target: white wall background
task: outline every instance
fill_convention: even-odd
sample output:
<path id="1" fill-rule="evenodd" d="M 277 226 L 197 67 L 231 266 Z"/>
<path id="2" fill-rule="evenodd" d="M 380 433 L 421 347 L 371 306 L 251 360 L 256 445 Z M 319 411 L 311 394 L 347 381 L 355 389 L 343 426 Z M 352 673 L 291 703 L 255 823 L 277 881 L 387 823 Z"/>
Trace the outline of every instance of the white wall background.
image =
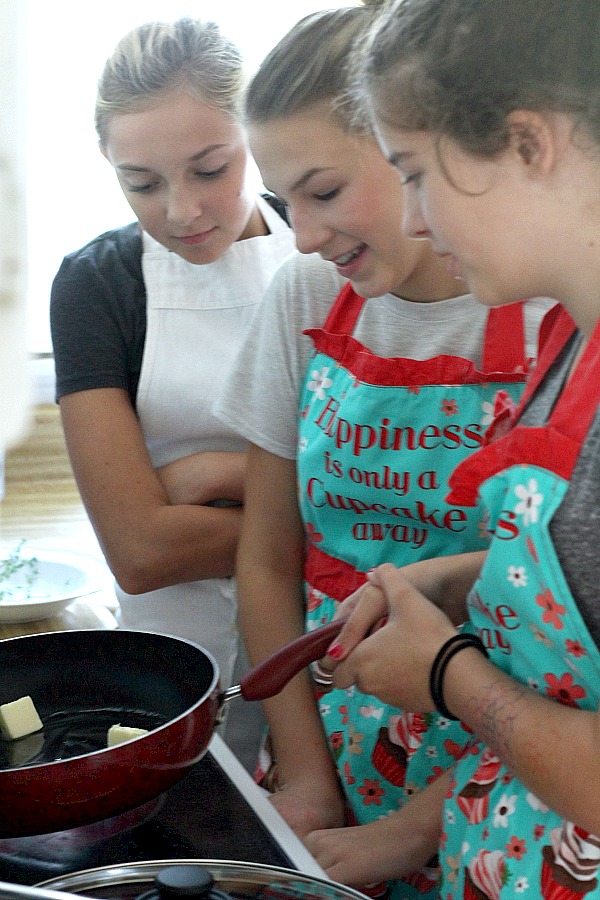
<path id="1" fill-rule="evenodd" d="M 27 272 L 25 214 L 25 170 L 22 150 L 24 142 L 24 105 L 22 71 L 19 61 L 23 50 L 21 43 L 24 32 L 23 10 L 18 0 L 1 0 L 0 7 L 0 386 L 0 500 L 3 495 L 3 449 L 20 439 L 28 421 L 28 408 L 30 396 L 30 380 L 28 376 L 26 336 L 26 284 Z"/>
<path id="2" fill-rule="evenodd" d="M 217 21 L 225 33 L 236 42 L 245 56 L 247 72 L 251 75 L 267 52 L 299 18 L 318 9 L 354 5 L 355 0 L 182 0 L 106 0 L 91 6 L 78 0 L 17 0 L 20 9 L 26 9 L 25 47 L 26 133 L 25 173 L 27 190 L 27 241 L 29 262 L 27 298 L 29 351 L 47 354 L 51 349 L 48 319 L 49 293 L 52 279 L 64 256 L 103 231 L 133 220 L 111 168 L 97 150 L 93 119 L 96 83 L 104 63 L 122 34 L 139 23 L 153 19 L 172 20 L 185 14 Z"/>

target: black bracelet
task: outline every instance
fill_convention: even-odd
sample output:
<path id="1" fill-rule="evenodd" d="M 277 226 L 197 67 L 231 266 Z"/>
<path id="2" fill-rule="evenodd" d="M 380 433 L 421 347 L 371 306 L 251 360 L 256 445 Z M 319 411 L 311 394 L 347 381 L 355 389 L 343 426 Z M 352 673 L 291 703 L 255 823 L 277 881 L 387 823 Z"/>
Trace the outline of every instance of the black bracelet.
<path id="1" fill-rule="evenodd" d="M 436 710 L 444 717 L 454 721 L 458 718 L 450 713 L 443 699 L 443 680 L 446 669 L 450 661 L 458 652 L 468 647 L 474 647 L 487 657 L 488 653 L 482 641 L 477 635 L 469 633 L 460 633 L 453 636 L 442 645 L 433 662 L 430 673 L 429 684 L 431 696 Z"/>

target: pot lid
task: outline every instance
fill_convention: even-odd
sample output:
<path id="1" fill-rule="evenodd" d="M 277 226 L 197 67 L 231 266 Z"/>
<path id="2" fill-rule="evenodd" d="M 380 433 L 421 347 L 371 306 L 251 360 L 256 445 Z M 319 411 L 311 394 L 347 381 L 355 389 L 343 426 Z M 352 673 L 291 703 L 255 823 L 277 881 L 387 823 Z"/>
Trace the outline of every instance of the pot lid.
<path id="1" fill-rule="evenodd" d="M 208 869 L 217 891 L 225 893 L 235 900 L 365 900 L 365 895 L 353 889 L 326 879 L 305 875 L 297 871 L 280 867 L 225 860 L 187 859 L 173 860 L 159 860 L 101 867 L 72 873 L 41 882 L 36 886 L 72 894 L 79 894 L 99 900 L 136 900 L 143 894 L 154 888 L 157 875 L 165 868 L 187 866 Z"/>

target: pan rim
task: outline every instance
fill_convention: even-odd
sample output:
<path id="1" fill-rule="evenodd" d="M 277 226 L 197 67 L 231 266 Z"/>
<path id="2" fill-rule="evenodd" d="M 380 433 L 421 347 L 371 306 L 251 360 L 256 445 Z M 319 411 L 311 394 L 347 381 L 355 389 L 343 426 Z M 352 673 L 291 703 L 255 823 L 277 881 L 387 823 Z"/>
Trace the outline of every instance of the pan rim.
<path id="1" fill-rule="evenodd" d="M 97 750 L 50 761 L 0 769 L 0 779 L 8 777 L 13 773 L 66 766 L 83 759 L 95 758 L 103 754 L 116 753 L 122 755 L 124 746 L 147 740 L 152 736 L 158 735 L 166 729 L 171 728 L 182 719 L 188 717 L 208 700 L 216 691 L 221 697 L 222 693 L 219 682 L 220 672 L 218 664 L 214 656 L 197 642 L 174 635 L 157 632 L 118 628 L 109 630 L 108 629 L 72 629 L 67 632 L 56 632 L 52 631 L 18 636 L 7 639 L 1 643 L 13 642 L 48 636 L 52 637 L 67 634 L 122 634 L 145 635 L 187 644 L 200 651 L 212 665 L 213 674 L 211 683 L 200 698 L 176 716 L 156 728 L 149 730 L 148 734 L 141 735 L 111 747 L 103 747 Z M 41 734 L 42 730 L 32 734 Z M 23 739 L 33 735 L 26 735 Z M 199 758 L 204 755 L 203 750 Z"/>

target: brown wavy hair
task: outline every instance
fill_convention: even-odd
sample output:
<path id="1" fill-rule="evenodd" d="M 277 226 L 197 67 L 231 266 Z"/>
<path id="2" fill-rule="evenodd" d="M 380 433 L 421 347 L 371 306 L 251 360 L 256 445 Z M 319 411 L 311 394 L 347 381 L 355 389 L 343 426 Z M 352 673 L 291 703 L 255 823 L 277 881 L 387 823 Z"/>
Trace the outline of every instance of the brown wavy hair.
<path id="1" fill-rule="evenodd" d="M 454 139 L 463 148 L 479 156 L 491 158 L 502 152 L 508 142 L 507 116 L 516 109 L 569 113 L 582 132 L 600 144 L 600 0 L 391 0 L 370 30 L 355 78 L 354 97 L 361 107 L 393 127 L 414 130 L 425 130 Z"/>

